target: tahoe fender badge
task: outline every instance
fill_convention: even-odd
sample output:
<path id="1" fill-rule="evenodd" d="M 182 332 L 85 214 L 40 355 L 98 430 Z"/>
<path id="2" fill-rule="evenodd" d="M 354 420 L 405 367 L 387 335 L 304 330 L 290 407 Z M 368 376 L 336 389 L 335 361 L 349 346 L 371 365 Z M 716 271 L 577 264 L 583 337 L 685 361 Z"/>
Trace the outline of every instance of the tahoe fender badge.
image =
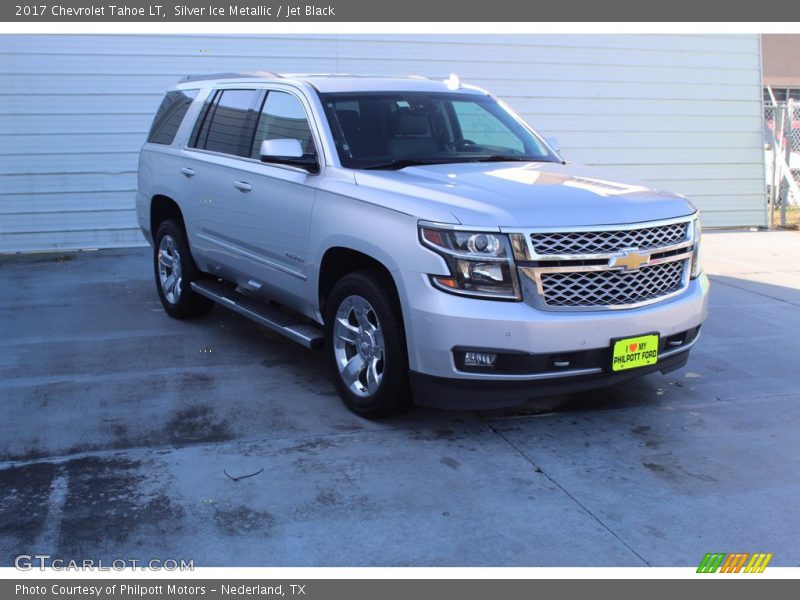
<path id="1" fill-rule="evenodd" d="M 285 251 L 285 256 L 290 259 L 296 261 L 300 263 L 304 263 L 305 261 L 304 257 L 300 256 L 289 251 Z"/>

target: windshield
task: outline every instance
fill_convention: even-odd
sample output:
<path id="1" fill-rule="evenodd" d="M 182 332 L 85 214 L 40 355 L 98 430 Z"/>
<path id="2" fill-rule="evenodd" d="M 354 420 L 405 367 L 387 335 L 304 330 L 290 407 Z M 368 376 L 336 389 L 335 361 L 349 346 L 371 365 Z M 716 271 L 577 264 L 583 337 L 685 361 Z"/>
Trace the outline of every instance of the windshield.
<path id="1" fill-rule="evenodd" d="M 401 168 L 416 164 L 491 161 L 537 161 L 554 162 L 558 160 L 547 149 L 544 143 L 491 97 L 459 93 L 382 92 L 378 93 L 338 93 L 321 95 L 342 165 L 351 168 Z"/>

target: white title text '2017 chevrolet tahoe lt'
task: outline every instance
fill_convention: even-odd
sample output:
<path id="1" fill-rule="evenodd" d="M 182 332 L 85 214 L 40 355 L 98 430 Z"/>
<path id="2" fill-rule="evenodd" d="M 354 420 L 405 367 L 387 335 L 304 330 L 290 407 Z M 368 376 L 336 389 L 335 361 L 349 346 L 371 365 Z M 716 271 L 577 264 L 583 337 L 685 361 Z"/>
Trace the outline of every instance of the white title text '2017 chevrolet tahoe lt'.
<path id="1" fill-rule="evenodd" d="M 204 314 L 217 302 L 306 346 L 324 348 L 339 393 L 351 411 L 370 418 L 391 414 L 412 403 L 445 407 L 478 408 L 513 406 L 537 395 L 586 389 L 657 371 L 666 372 L 684 366 L 707 312 L 708 281 L 699 264 L 700 223 L 696 209 L 683 197 L 607 178 L 562 160 L 553 144 L 548 144 L 502 102 L 481 89 L 461 84 L 455 76 L 443 82 L 422 79 L 258 73 L 187 77 L 166 94 L 140 154 L 137 201 L 138 220 L 146 238 L 153 244 L 156 286 L 165 310 L 176 319 Z"/>

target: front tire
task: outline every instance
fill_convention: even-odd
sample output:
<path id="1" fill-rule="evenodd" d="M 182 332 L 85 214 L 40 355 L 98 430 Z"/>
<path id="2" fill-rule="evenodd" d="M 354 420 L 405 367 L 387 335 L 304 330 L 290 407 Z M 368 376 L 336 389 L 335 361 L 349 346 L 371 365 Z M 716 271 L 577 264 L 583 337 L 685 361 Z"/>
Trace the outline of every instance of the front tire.
<path id="1" fill-rule="evenodd" d="M 333 288 L 326 303 L 325 333 L 327 358 L 332 370 L 337 391 L 348 408 L 360 416 L 373 419 L 390 416 L 406 409 L 412 404 L 408 380 L 408 362 L 402 316 L 392 281 L 378 271 L 366 270 L 345 275 Z"/>
<path id="2" fill-rule="evenodd" d="M 171 317 L 180 319 L 192 318 L 206 314 L 214 307 L 212 301 L 194 292 L 191 288 L 191 283 L 201 278 L 201 273 L 197 268 L 191 255 L 183 228 L 176 221 L 168 220 L 161 223 L 154 239 L 154 266 L 156 286 L 163 307 Z"/>

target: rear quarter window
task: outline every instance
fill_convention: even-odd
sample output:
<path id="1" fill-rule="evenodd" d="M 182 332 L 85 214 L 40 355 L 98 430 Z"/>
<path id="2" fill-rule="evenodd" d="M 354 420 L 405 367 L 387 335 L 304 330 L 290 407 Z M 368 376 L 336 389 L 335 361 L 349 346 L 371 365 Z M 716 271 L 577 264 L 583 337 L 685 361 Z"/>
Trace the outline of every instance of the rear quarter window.
<path id="1" fill-rule="evenodd" d="M 148 135 L 147 142 L 168 145 L 172 144 L 180 125 L 197 93 L 197 90 L 168 91 L 162 102 L 155 117 Z"/>

